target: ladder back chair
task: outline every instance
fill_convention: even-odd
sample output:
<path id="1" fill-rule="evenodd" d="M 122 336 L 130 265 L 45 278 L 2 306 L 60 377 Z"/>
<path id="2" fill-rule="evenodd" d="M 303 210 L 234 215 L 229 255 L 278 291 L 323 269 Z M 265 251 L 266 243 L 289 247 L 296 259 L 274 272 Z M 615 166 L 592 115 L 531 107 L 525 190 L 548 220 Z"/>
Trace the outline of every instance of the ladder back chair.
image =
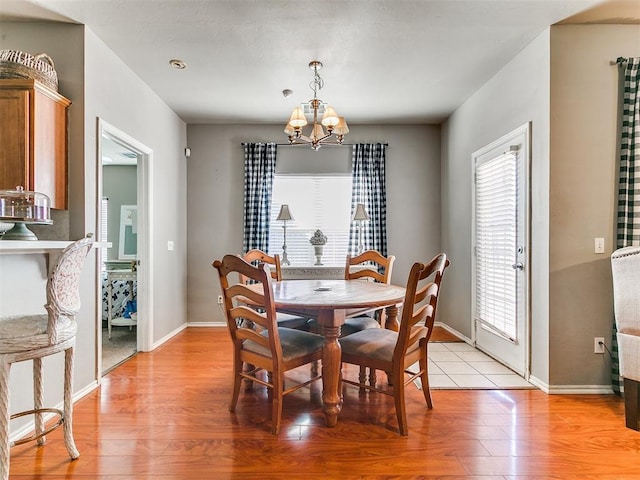
<path id="1" fill-rule="evenodd" d="M 282 280 L 281 262 L 278 254 L 271 256 L 259 249 L 253 249 L 241 256 L 245 261 L 254 265 L 258 265 L 261 263 L 267 264 L 270 268 L 270 273 L 273 280 L 278 281 Z M 309 331 L 308 318 L 279 312 L 276 313 L 278 326 Z M 241 275 L 241 281 L 247 284 L 251 280 Z"/>
<path id="2" fill-rule="evenodd" d="M 47 303 L 44 307 L 48 313 L 0 318 L 0 480 L 7 480 L 9 475 L 10 451 L 12 446 L 35 440 L 42 446 L 46 441 L 45 435 L 62 425 L 64 432 L 64 440 L 67 451 L 72 460 L 80 457 L 72 433 L 72 391 L 74 351 L 77 328 L 75 316 L 80 309 L 80 279 L 84 261 L 92 247 L 93 241 L 90 234 L 65 248 L 48 276 L 46 288 Z M 34 409 L 10 415 L 9 402 L 10 371 L 12 363 L 33 360 Z M 44 398 L 42 364 L 42 358 L 64 351 L 65 356 L 63 398 L 63 410 L 52 408 L 43 408 Z M 9 441 L 10 420 L 29 415 L 34 415 L 34 434 L 14 442 Z M 58 416 L 58 421 L 45 429 L 43 413 L 52 413 Z"/>
<path id="3" fill-rule="evenodd" d="M 344 273 L 345 280 L 364 280 L 373 281 L 386 284 L 390 284 L 392 271 L 395 260 L 395 256 L 391 255 L 387 257 L 375 250 L 368 250 L 354 257 L 347 255 Z M 383 308 L 374 312 L 374 317 L 366 315 L 351 318 L 346 320 L 342 328 L 341 336 L 346 336 L 353 333 L 370 328 L 384 327 L 385 317 Z M 353 267 L 365 267 L 356 269 Z"/>
<path id="4" fill-rule="evenodd" d="M 343 382 L 365 389 L 393 396 L 400 435 L 408 436 L 408 427 L 405 403 L 405 386 L 417 378 L 421 380 L 424 398 L 429 409 L 433 407 L 430 394 L 428 374 L 428 344 L 433 328 L 436 316 L 437 302 L 445 269 L 450 265 L 445 253 L 440 253 L 426 264 L 418 262 L 413 265 L 408 278 L 399 332 L 381 328 L 364 330 L 339 339 L 342 350 L 342 362 L 385 371 L 390 377 L 388 386 L 367 385 L 361 381 L 357 382 L 342 378 Z M 419 368 L 415 371 L 416 363 Z"/>
<path id="5" fill-rule="evenodd" d="M 323 336 L 303 331 L 277 326 L 273 294 L 273 280 L 265 264 L 255 267 L 236 255 L 225 255 L 222 261 L 216 260 L 212 265 L 217 269 L 222 290 L 227 322 L 234 350 L 232 395 L 229 407 L 230 412 L 235 412 L 242 380 L 246 379 L 264 386 L 269 390 L 272 403 L 272 423 L 271 432 L 276 435 L 280 430 L 284 396 L 321 378 L 319 375 L 311 375 L 308 380 L 288 386 L 285 385 L 285 372 L 320 359 L 325 340 Z M 234 283 L 229 279 L 236 278 L 236 274 L 255 282 L 248 286 L 244 282 Z M 267 371 L 266 380 L 257 375 L 260 371 Z M 243 365 L 251 365 L 252 369 L 248 371 L 243 370 Z M 260 327 L 254 329 L 251 325 Z"/>
<path id="6" fill-rule="evenodd" d="M 355 256 L 347 255 L 344 273 L 344 280 L 351 280 L 372 281 L 386 284 L 390 284 L 392 271 L 395 260 L 395 256 L 391 255 L 387 257 L 375 250 L 366 250 L 362 254 Z M 384 309 L 380 309 L 373 312 L 351 318 L 347 318 L 341 328 L 341 337 L 347 336 L 356 332 L 372 328 L 379 328 L 385 326 L 385 314 Z M 320 330 L 316 319 L 309 320 L 310 331 L 316 332 Z M 375 385 L 376 381 L 376 375 L 375 370 L 370 370 L 369 380 L 371 385 Z M 366 378 L 366 369 L 364 366 L 360 368 L 360 380 L 363 384 Z"/>

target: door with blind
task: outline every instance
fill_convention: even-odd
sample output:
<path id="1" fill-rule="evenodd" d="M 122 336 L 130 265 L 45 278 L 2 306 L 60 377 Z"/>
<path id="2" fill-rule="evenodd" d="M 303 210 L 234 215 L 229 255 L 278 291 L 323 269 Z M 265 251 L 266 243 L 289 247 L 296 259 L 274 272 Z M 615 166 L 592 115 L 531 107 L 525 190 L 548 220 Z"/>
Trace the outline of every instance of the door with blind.
<path id="1" fill-rule="evenodd" d="M 528 124 L 517 129 L 473 154 L 474 178 L 473 213 L 473 330 L 476 347 L 490 355 L 526 378 L 529 370 L 529 261 L 528 178 L 530 149 L 529 128 Z"/>

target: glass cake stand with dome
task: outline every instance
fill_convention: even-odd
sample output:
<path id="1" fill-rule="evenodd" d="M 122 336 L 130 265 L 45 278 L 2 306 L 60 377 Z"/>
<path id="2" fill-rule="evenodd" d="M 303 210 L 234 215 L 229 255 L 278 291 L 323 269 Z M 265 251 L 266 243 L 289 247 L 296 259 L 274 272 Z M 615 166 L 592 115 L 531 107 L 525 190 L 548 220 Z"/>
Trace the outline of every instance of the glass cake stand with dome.
<path id="1" fill-rule="evenodd" d="M 50 200 L 48 196 L 44 194 L 31 191 L 27 191 L 21 186 L 17 186 L 15 190 L 0 190 L 0 233 L 6 229 L 5 233 L 0 236 L 1 240 L 38 240 L 37 236 L 27 228 L 26 224 L 38 224 L 51 225 L 52 223 L 50 212 Z M 8 224 L 13 224 L 12 228 L 8 230 Z"/>

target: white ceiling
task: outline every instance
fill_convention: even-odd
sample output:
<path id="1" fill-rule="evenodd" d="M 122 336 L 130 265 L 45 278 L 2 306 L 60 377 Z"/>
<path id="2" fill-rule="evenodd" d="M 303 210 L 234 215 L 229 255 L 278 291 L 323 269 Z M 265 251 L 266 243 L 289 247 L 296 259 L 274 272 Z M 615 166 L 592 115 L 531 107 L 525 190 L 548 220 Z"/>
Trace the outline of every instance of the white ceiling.
<path id="1" fill-rule="evenodd" d="M 321 73 L 326 85 L 319 95 L 351 123 L 409 123 L 440 122 L 548 26 L 563 21 L 570 23 L 640 23 L 640 0 L 298 0 L 1 0 L 0 20 L 46 20 L 85 23 L 187 123 L 286 123 L 292 107 L 311 98 L 309 61 L 319 60 L 325 63 Z M 189 66 L 184 71 L 170 68 L 169 59 L 180 59 Z M 285 87 L 295 92 L 286 99 L 281 93 Z"/>

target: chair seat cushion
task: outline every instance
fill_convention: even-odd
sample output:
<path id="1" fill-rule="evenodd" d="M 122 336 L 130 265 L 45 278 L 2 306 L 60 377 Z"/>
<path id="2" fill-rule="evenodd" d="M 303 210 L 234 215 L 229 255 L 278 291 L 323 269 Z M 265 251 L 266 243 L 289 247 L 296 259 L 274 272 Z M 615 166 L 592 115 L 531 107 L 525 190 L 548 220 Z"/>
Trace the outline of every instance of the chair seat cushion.
<path id="1" fill-rule="evenodd" d="M 284 327 L 293 329 L 304 330 L 308 330 L 308 324 L 309 318 L 283 313 L 277 312 L 277 321 L 278 327 Z"/>
<path id="2" fill-rule="evenodd" d="M 47 332 L 48 320 L 48 314 L 40 314 L 42 315 L 14 316 L 0 318 L 0 353 L 15 353 L 50 346 L 50 337 Z M 57 324 L 57 342 L 61 343 L 75 336 L 77 329 L 77 322 L 68 317 L 60 315 Z"/>
<path id="3" fill-rule="evenodd" d="M 362 316 L 351 318 L 346 319 L 344 324 L 341 330 L 341 336 L 347 336 L 360 331 L 371 329 L 380 329 L 380 325 L 375 318 L 370 316 L 365 315 Z"/>
<path id="4" fill-rule="evenodd" d="M 314 352 L 320 350 L 324 344 L 325 340 L 323 336 L 303 331 L 282 327 L 278 327 L 278 333 L 280 340 L 282 350 L 283 358 L 285 362 Z M 245 342 L 244 349 L 266 357 L 271 357 L 271 353 L 269 349 L 249 340 Z M 265 330 L 259 334 L 266 337 L 269 331 Z"/>
<path id="5" fill-rule="evenodd" d="M 368 329 L 343 337 L 339 339 L 343 355 L 347 355 L 351 354 L 370 358 L 381 361 L 390 362 L 392 361 L 394 351 L 398 338 L 398 332 L 386 329 L 379 328 L 377 329 Z M 423 330 L 420 334 L 426 335 L 428 329 L 425 327 L 414 327 Z M 414 351 L 418 346 L 417 342 L 411 351 Z"/>
<path id="6" fill-rule="evenodd" d="M 630 335 L 619 332 L 617 334 L 619 356 L 620 375 L 623 377 L 640 382 L 640 336 Z"/>
<path id="7" fill-rule="evenodd" d="M 378 360 L 391 362 L 398 337 L 398 333 L 394 331 L 380 328 L 372 328 L 357 332 L 339 339 L 343 355 L 350 354 L 367 357 Z"/>

